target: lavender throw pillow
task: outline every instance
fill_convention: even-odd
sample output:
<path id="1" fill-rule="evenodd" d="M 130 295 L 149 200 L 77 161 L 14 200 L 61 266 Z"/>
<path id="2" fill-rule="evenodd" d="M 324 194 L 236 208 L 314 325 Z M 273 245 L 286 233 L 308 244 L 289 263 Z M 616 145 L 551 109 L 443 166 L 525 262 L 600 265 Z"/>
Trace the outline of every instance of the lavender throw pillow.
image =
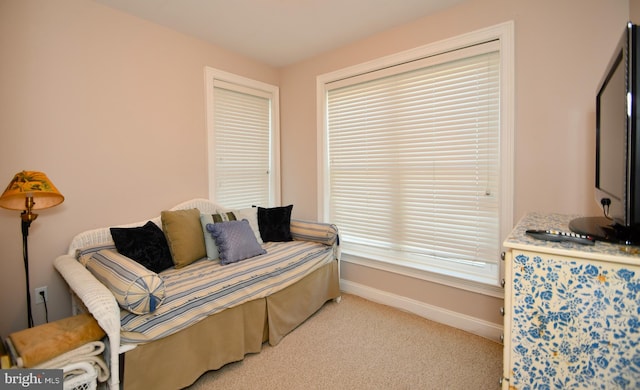
<path id="1" fill-rule="evenodd" d="M 215 240 L 219 251 L 221 264 L 225 265 L 267 253 L 258 242 L 248 220 L 244 219 L 239 221 L 230 221 L 206 225 L 206 229 L 211 233 Z"/>

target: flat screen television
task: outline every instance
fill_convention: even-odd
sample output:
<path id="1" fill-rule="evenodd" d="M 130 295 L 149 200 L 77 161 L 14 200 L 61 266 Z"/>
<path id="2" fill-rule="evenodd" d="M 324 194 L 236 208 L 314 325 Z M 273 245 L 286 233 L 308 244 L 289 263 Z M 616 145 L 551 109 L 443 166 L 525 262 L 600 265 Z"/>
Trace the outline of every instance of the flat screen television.
<path id="1" fill-rule="evenodd" d="M 640 149 L 640 138 L 638 122 L 640 118 L 640 88 L 640 61 L 638 57 L 640 50 L 640 43 L 637 38 L 638 26 L 629 23 L 622 34 L 598 88 L 596 99 L 596 135 L 595 200 L 603 211 L 603 216 L 597 217 L 582 218 L 571 221 L 570 229 L 575 232 L 592 236 L 600 240 L 631 245 L 640 244 Z"/>

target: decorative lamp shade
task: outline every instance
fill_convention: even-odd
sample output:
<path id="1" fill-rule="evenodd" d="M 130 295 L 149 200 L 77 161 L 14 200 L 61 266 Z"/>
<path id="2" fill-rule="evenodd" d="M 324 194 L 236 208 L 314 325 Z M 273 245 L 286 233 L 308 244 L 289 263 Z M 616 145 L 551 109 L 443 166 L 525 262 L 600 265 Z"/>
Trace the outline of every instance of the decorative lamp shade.
<path id="1" fill-rule="evenodd" d="M 63 202 L 64 197 L 56 188 L 44 173 L 35 171 L 23 171 L 16 174 L 1 196 L 0 197 L 0 207 L 13 210 L 26 210 L 25 199 L 32 196 L 34 202 L 32 209 L 43 209 L 55 206 Z"/>

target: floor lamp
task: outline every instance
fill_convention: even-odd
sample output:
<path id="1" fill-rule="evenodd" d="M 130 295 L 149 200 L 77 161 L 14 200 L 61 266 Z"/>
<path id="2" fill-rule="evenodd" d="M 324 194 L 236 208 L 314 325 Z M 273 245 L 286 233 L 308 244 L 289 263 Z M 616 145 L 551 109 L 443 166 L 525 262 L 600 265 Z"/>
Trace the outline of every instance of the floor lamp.
<path id="1" fill-rule="evenodd" d="M 22 171 L 15 175 L 4 192 L 0 197 L 0 207 L 12 210 L 22 210 L 21 217 L 21 221 L 23 244 L 23 254 L 26 282 L 27 314 L 28 318 L 28 327 L 30 328 L 34 326 L 32 314 L 28 264 L 28 242 L 27 238 L 30 225 L 39 216 L 31 211 L 53 207 L 63 202 L 64 198 L 44 173 L 33 171 Z"/>

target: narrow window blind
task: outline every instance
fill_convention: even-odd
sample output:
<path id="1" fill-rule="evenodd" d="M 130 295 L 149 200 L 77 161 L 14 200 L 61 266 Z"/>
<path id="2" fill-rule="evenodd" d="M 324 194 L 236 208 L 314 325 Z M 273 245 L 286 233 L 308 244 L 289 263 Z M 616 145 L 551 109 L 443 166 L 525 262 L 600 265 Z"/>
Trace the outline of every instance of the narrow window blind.
<path id="1" fill-rule="evenodd" d="M 344 252 L 376 259 L 404 263 L 415 267 L 494 284 L 498 274 L 499 244 L 500 104 L 500 54 L 495 45 L 489 43 L 439 60 L 433 58 L 339 81 L 327 86 L 327 137 L 328 153 L 329 219 L 340 227 Z"/>
<path id="2" fill-rule="evenodd" d="M 213 88 L 214 148 L 215 169 L 214 173 L 216 202 L 230 208 L 242 208 L 257 204 L 262 205 L 270 205 L 271 142 L 271 98 L 261 91 L 255 91 L 216 80 Z"/>

